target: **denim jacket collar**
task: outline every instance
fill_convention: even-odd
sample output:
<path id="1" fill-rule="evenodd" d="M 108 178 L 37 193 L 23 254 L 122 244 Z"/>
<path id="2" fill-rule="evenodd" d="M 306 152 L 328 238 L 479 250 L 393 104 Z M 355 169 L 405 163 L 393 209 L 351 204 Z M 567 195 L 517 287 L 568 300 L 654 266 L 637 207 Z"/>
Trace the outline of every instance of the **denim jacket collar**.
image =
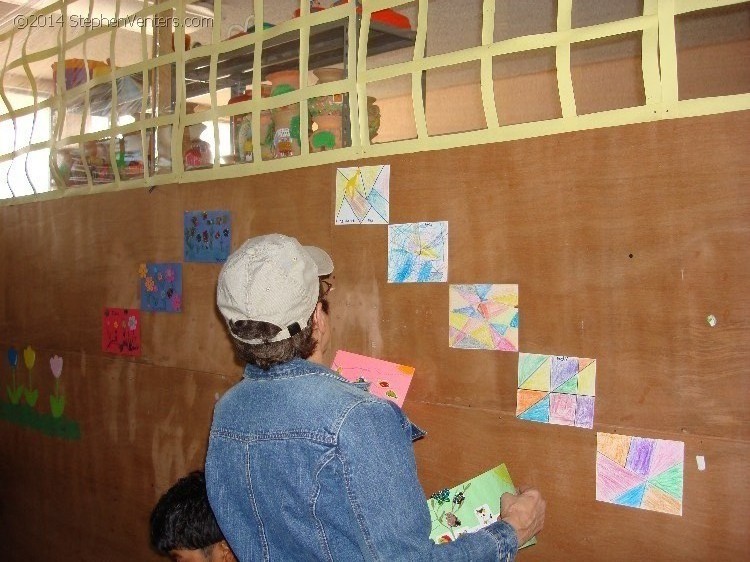
<path id="1" fill-rule="evenodd" d="M 300 358 L 296 358 L 292 360 L 273 366 L 267 370 L 262 369 L 249 363 L 246 366 L 243 374 L 243 378 L 254 380 L 270 380 L 304 375 L 306 372 L 305 365 L 313 366 L 311 362 Z M 328 375 L 345 383 L 354 385 L 364 391 L 368 391 L 371 383 L 367 382 L 351 382 L 329 369 Z M 411 440 L 415 441 L 420 439 L 426 435 L 425 431 L 409 421 L 411 428 Z"/>
<path id="2" fill-rule="evenodd" d="M 304 368 L 307 366 L 314 366 L 317 370 L 319 366 L 307 360 L 299 358 L 294 358 L 292 360 L 272 366 L 268 370 L 264 370 L 257 366 L 247 363 L 243 373 L 243 377 L 249 379 L 268 379 L 285 378 L 307 374 L 310 369 Z M 348 381 L 329 369 L 329 374 L 344 382 Z"/>

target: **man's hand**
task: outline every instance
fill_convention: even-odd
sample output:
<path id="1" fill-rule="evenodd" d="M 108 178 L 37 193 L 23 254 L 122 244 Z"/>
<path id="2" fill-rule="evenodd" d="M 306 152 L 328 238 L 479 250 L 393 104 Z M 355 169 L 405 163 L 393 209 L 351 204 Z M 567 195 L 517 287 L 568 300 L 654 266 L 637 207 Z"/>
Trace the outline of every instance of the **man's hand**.
<path id="1" fill-rule="evenodd" d="M 513 527 L 517 534 L 519 548 L 543 528 L 545 515 L 546 503 L 537 489 L 526 486 L 518 488 L 519 495 L 505 493 L 501 498 L 501 513 L 499 519 L 506 521 Z"/>

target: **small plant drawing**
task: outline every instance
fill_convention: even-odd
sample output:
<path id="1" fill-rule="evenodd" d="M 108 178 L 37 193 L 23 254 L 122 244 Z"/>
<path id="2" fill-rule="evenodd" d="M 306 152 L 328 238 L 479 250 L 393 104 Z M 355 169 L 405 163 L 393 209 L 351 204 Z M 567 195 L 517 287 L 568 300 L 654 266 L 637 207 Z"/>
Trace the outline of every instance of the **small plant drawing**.
<path id="1" fill-rule="evenodd" d="M 60 383 L 59 379 L 61 375 L 63 366 L 63 359 L 55 354 L 50 360 L 50 365 L 52 373 L 55 378 L 55 394 L 50 396 L 50 405 L 52 416 L 55 418 L 60 418 L 63 413 L 65 405 L 65 396 L 60 394 L 59 383 Z"/>
<path id="2" fill-rule="evenodd" d="M 465 505 L 465 492 L 471 487 L 471 482 L 465 483 L 451 498 L 450 489 L 446 488 L 439 491 L 430 496 L 429 503 L 429 507 L 433 515 L 434 522 L 431 533 L 442 526 L 447 532 L 450 541 L 456 539 L 455 529 L 462 526 L 463 523 L 459 517 L 459 513 Z"/>

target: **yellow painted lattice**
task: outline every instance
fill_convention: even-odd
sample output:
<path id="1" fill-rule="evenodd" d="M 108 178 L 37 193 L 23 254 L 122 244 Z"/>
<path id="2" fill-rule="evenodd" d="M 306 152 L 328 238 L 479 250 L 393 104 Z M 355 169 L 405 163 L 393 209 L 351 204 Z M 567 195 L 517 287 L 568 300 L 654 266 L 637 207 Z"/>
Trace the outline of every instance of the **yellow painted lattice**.
<path id="1" fill-rule="evenodd" d="M 0 154 L 0 174 L 8 175 L 11 165 L 24 165 L 27 155 L 48 150 L 53 187 L 31 185 L 35 194 L 19 196 L 11 191 L 0 204 L 114 190 L 229 178 L 356 159 L 513 140 L 602 127 L 750 109 L 750 94 L 679 100 L 674 17 L 687 13 L 747 2 L 739 0 L 644 0 L 643 13 L 637 17 L 578 28 L 571 27 L 573 0 L 558 0 L 556 30 L 494 42 L 496 0 L 483 0 L 481 45 L 428 57 L 426 47 L 429 0 L 419 0 L 412 60 L 368 69 L 368 40 L 373 12 L 413 4 L 416 0 L 365 0 L 359 14 L 354 1 L 311 14 L 308 2 L 301 2 L 301 16 L 268 29 L 259 24 L 253 32 L 222 41 L 220 25 L 213 28 L 211 43 L 185 50 L 183 26 L 174 29 L 174 51 L 154 55 L 145 26 L 140 31 L 139 62 L 117 66 L 116 24 L 74 33 L 65 24 L 56 29 L 55 45 L 34 50 L 32 28 L 21 28 L 16 21 L 6 21 L 0 32 L 0 97 L 7 110 L 0 117 L 0 124 L 18 131 L 17 124 L 49 110 L 55 117 L 49 139 L 17 139 L 12 148 Z M 578 112 L 571 71 L 571 47 L 582 42 L 632 33 L 641 34 L 641 66 L 646 102 L 638 106 L 585 114 Z M 262 112 L 299 103 L 300 156 L 262 160 L 259 153 L 252 162 L 225 166 L 216 149 L 212 164 L 200 169 L 185 169 L 182 146 L 186 127 L 211 121 L 215 143 L 219 147 L 219 121 L 240 114 L 251 114 L 252 139 L 261 139 Z M 542 49 L 555 49 L 557 90 L 562 116 L 529 123 L 500 125 L 495 99 L 492 66 L 493 57 Z M 219 105 L 217 94 L 217 63 L 219 55 L 242 48 L 252 48 L 252 91 L 262 90 L 262 61 L 265 45 L 290 32 L 299 35 L 300 88 L 277 96 L 257 98 L 230 105 Z M 426 123 L 423 72 L 464 63 L 479 63 L 481 100 L 486 126 L 479 130 L 430 136 Z M 416 138 L 371 144 L 368 132 L 367 90 L 376 82 L 401 77 L 410 80 Z M 309 37 L 314 26 L 339 22 L 351 47 L 345 54 L 348 75 L 336 82 L 308 85 Z M 351 128 L 349 146 L 322 152 L 309 151 L 309 103 L 313 98 L 346 94 Z M 108 39 L 112 70 L 66 89 L 65 72 L 58 72 L 49 96 L 43 96 L 31 66 L 52 59 L 61 70 L 70 54 L 81 51 L 88 66 L 87 43 Z M 112 177 L 102 184 L 84 155 L 87 142 L 107 140 L 109 163 L 118 161 L 120 136 L 140 134 L 142 154 L 154 158 L 138 178 L 125 177 L 118 165 L 111 165 Z M 188 113 L 185 84 L 185 66 L 204 58 L 210 59 L 209 83 L 210 105 L 202 112 Z M 66 118 L 72 120 L 71 106 L 87 115 L 94 100 L 104 89 L 110 98 L 108 126 L 90 132 L 83 118 L 77 132 L 65 131 Z M 115 17 L 156 17 L 166 13 L 181 21 L 187 16 L 185 1 L 145 2 L 135 14 L 121 14 L 121 0 L 115 0 Z M 123 83 L 135 78 L 142 90 L 135 122 L 118 125 L 118 99 Z M 86 181 L 75 187 L 66 187 L 58 157 L 72 147 L 80 153 Z M 56 17 L 65 23 L 70 3 L 61 0 L 29 13 L 24 17 Z M 22 107 L 14 107 L 10 75 L 20 75 L 33 102 Z M 170 105 L 163 108 L 153 83 L 166 75 L 175 88 Z M 157 166 L 159 136 L 171 138 L 167 166 Z M 253 0 L 254 21 L 263 22 L 264 0 Z M 221 0 L 214 1 L 214 19 L 221 21 Z M 95 0 L 88 1 L 90 15 L 95 11 Z"/>

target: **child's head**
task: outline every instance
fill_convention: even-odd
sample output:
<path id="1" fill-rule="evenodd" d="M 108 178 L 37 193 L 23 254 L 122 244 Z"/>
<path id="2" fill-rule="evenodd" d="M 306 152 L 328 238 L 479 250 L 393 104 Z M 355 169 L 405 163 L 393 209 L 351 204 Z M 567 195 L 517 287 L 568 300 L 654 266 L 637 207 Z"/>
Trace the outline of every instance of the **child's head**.
<path id="1" fill-rule="evenodd" d="M 179 480 L 160 498 L 153 510 L 150 519 L 150 537 L 153 548 L 162 555 L 168 556 L 175 562 L 237 562 L 217 523 L 207 497 L 205 477 L 203 471 L 194 471 Z"/>

